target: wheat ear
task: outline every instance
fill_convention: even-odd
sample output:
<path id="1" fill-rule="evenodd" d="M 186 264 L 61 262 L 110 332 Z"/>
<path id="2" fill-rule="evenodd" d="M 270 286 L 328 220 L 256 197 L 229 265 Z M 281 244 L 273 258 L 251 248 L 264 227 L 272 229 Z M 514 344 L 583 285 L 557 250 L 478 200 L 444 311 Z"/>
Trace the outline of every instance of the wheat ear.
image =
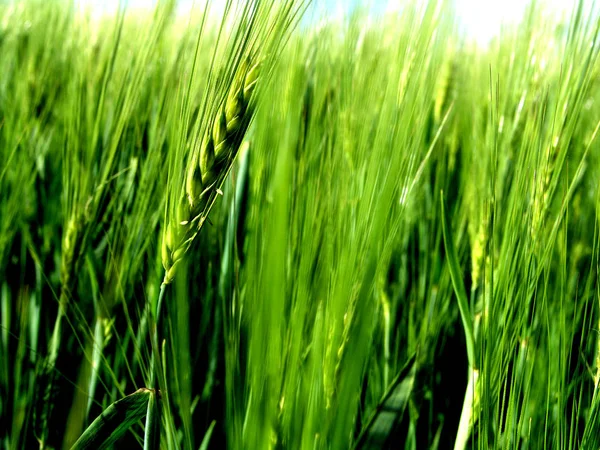
<path id="1" fill-rule="evenodd" d="M 251 99 L 259 78 L 260 63 L 247 60 L 241 63 L 225 101 L 211 121 L 205 132 L 200 149 L 192 154 L 185 180 L 185 193 L 180 200 L 176 218 L 169 220 L 164 232 L 162 247 L 162 261 L 165 272 L 163 284 L 170 284 L 175 276 L 177 264 L 181 261 L 204 222 L 222 183 L 229 171 L 237 154 L 252 115 Z"/>

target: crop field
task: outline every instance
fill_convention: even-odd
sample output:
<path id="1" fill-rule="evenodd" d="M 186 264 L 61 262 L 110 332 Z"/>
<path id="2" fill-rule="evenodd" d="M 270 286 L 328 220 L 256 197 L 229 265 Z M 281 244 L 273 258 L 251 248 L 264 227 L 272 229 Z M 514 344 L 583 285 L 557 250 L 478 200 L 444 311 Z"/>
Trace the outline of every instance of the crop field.
<path id="1" fill-rule="evenodd" d="M 488 43 L 475 42 L 462 32 L 451 0 L 409 1 L 372 10 L 358 2 L 342 16 L 318 17 L 310 0 L 197 1 L 191 13 L 182 14 L 175 1 L 162 1 L 146 13 L 122 6 L 103 16 L 67 0 L 0 0 L 0 450 L 25 449 L 359 449 L 600 449 L 600 21 L 592 3 L 581 0 L 564 16 L 550 15 L 542 2 L 531 2 L 521 22 L 507 26 Z"/>

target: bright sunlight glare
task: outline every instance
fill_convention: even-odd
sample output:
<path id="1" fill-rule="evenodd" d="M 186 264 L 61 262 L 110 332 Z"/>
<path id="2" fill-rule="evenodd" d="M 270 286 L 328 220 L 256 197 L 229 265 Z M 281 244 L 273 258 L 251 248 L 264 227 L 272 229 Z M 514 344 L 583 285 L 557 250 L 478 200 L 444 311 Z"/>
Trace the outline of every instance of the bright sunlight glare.
<path id="1" fill-rule="evenodd" d="M 481 43 L 489 42 L 490 39 L 499 34 L 503 24 L 514 24 L 520 20 L 525 12 L 528 2 L 523 0 L 454 0 L 458 23 L 462 31 L 471 38 Z M 322 0 L 313 2 L 311 6 L 314 10 L 315 15 L 324 14 L 331 16 L 338 16 L 359 5 L 365 6 L 375 12 L 385 13 L 391 2 L 380 0 Z M 578 0 L 544 0 L 536 2 L 536 8 L 543 7 L 549 14 L 566 15 L 570 14 Z M 77 0 L 83 5 L 91 6 L 94 11 L 104 13 L 116 10 L 119 4 L 119 0 Z M 128 7 L 134 9 L 151 9 L 156 0 L 126 0 Z M 205 2 L 196 0 L 179 0 L 179 10 L 183 15 L 194 7 L 197 8 Z M 216 0 L 213 5 L 223 4 L 225 0 Z M 399 0 L 398 5 L 403 3 Z"/>

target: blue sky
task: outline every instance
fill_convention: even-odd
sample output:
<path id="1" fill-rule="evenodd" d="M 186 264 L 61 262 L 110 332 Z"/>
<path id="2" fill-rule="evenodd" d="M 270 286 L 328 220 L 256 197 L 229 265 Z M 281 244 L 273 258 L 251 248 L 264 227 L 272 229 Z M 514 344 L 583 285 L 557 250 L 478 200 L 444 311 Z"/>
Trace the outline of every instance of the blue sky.
<path id="1" fill-rule="evenodd" d="M 454 0 L 459 21 L 464 31 L 473 38 L 479 41 L 485 42 L 499 32 L 502 23 L 513 23 L 519 20 L 523 13 L 527 2 L 523 0 Z M 364 4 L 375 10 L 385 10 L 391 4 L 402 4 L 407 0 L 364 0 L 313 0 L 313 5 L 317 10 L 329 15 L 337 15 L 342 11 L 347 10 L 358 4 Z M 538 0 L 546 9 L 555 13 L 564 14 L 571 11 L 576 0 Z M 82 3 L 91 5 L 98 10 L 109 11 L 117 8 L 119 0 L 78 0 Z M 128 0 L 129 6 L 133 8 L 151 8 L 156 0 Z M 180 6 L 183 11 L 190 10 L 194 0 L 179 0 Z M 224 0 L 212 0 L 216 3 L 223 3 Z M 203 4 L 204 0 L 197 0 L 197 4 Z"/>

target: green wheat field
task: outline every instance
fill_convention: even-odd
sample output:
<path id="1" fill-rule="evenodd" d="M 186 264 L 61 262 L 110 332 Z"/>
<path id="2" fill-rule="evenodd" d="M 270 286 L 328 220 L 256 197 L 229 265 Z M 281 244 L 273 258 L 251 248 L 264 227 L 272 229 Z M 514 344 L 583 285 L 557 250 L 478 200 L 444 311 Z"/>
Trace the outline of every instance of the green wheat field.
<path id="1" fill-rule="evenodd" d="M 488 44 L 476 43 L 461 31 L 452 1 L 406 1 L 386 15 L 358 5 L 341 18 L 316 19 L 309 0 L 196 1 L 193 13 L 181 14 L 175 1 L 163 1 L 146 13 L 123 7 L 101 16 L 65 0 L 0 0 L 0 449 L 340 449 L 599 449 L 600 441 L 600 22 L 591 2 L 581 1 L 563 17 L 549 14 L 541 2 L 531 2 L 519 24 L 505 26 Z"/>

